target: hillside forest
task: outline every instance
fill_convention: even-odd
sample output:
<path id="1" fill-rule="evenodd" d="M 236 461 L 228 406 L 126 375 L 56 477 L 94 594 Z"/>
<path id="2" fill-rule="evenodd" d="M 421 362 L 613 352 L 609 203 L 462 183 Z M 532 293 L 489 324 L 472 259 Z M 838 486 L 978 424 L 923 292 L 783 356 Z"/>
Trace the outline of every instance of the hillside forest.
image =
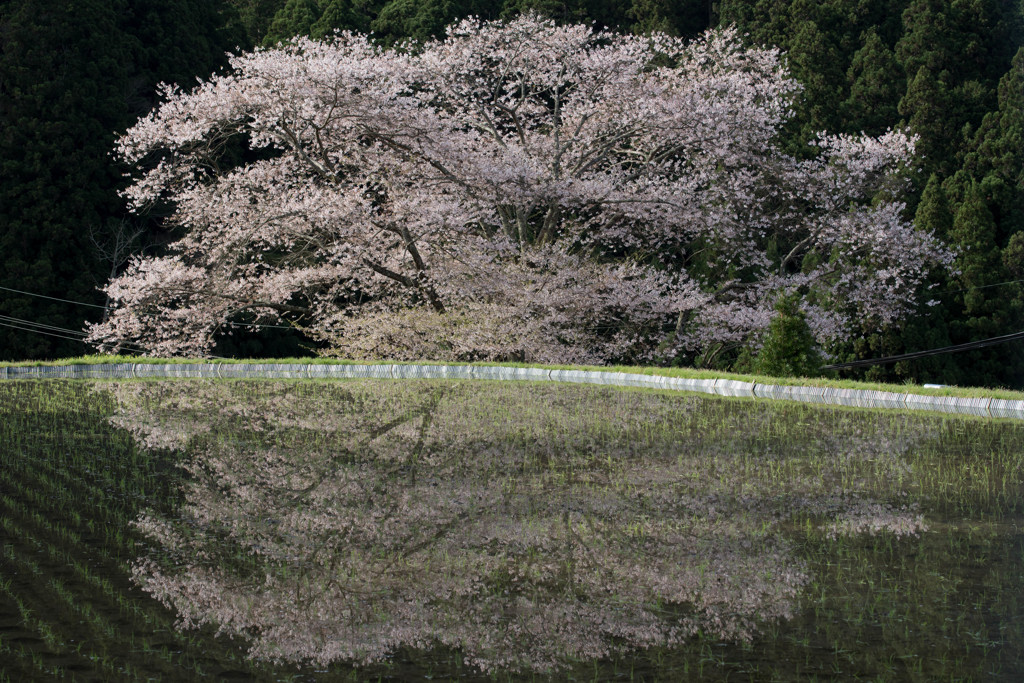
<path id="1" fill-rule="evenodd" d="M 178 83 L 184 88 L 225 68 L 229 55 L 306 35 L 319 40 L 340 29 L 369 33 L 382 45 L 406 47 L 443 35 L 446 26 L 468 15 L 491 21 L 533 12 L 561 23 L 591 23 L 630 35 L 660 32 L 689 39 L 712 27 L 735 26 L 750 46 L 776 46 L 784 51 L 790 74 L 802 85 L 780 143 L 793 157 L 810 157 L 816 132 L 879 135 L 896 128 L 917 136 L 918 167 L 904 201 L 908 219 L 948 244 L 957 254 L 951 271 L 935 271 L 916 314 L 881 331 L 865 329 L 830 351 L 833 363 L 875 358 L 949 346 L 1020 332 L 1024 326 L 1024 1 L 1004 0 L 606 0 L 106 0 L 6 0 L 0 11 L 0 360 L 47 359 L 88 353 L 81 330 L 103 319 L 106 302 L 100 287 L 124 270 L 134 254 L 158 255 L 176 236 L 164 223 L 170 209 L 157 205 L 144 215 L 130 214 L 118 192 L 126 187 L 125 167 L 110 155 L 119 136 L 160 102 L 159 83 Z M 854 378 L 1024 388 L 1024 343 L 1018 342 L 843 372 Z M 312 355 L 311 342 L 289 329 L 269 327 L 254 333 L 223 335 L 213 352 L 226 358 Z M 731 348 L 671 359 L 674 363 L 733 370 L 749 359 L 751 349 Z"/>

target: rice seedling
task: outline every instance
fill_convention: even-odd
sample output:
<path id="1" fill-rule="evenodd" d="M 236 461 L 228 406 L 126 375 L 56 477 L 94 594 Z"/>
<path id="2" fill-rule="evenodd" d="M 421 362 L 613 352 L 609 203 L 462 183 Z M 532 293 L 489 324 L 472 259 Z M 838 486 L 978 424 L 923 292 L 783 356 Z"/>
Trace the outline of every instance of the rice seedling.
<path id="1" fill-rule="evenodd" d="M 429 676 L 515 680 L 709 677 L 748 680 L 864 678 L 913 680 L 1018 679 L 1022 666 L 1024 429 L 1011 422 L 705 398 L 647 390 L 477 381 L 197 381 L 15 382 L 0 387 L 0 437 L 14 456 L 0 474 L 4 576 L 16 565 L 20 583 L 6 581 L 2 604 L 35 639 L 28 650 L 0 640 L 0 655 L 44 680 L 69 661 L 110 679 L 228 673 L 300 680 L 373 680 Z M 30 595 L 46 594 L 80 625 L 81 634 L 49 622 Z"/>

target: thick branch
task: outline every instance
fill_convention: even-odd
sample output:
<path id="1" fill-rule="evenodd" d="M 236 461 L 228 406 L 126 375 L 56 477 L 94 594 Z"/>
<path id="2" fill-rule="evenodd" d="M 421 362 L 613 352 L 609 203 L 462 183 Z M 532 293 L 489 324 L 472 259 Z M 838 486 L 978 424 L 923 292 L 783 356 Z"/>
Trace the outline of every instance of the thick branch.
<path id="1" fill-rule="evenodd" d="M 815 235 L 811 234 L 792 248 L 788 254 L 783 258 L 779 268 L 779 274 L 784 275 L 789 264 L 795 259 L 799 252 L 808 246 L 813 242 Z"/>
<path id="2" fill-rule="evenodd" d="M 407 276 L 392 270 L 382 265 L 369 260 L 363 257 L 362 262 L 377 273 L 388 278 L 396 281 L 408 287 L 420 289 L 427 297 L 434 310 L 439 313 L 445 313 L 445 307 L 432 287 L 428 286 L 422 286 L 418 280 Z"/>

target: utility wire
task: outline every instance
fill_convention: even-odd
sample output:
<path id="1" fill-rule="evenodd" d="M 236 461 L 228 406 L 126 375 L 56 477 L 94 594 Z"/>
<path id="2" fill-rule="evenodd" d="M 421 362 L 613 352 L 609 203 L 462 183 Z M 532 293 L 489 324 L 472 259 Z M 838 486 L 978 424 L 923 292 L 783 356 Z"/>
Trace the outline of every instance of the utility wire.
<path id="1" fill-rule="evenodd" d="M 87 334 L 81 331 L 39 323 L 33 321 L 7 316 L 0 315 L 0 320 L 23 325 L 29 326 L 33 328 L 48 330 L 73 335 L 84 338 Z"/>
<path id="2" fill-rule="evenodd" d="M 935 294 L 944 294 L 959 293 L 981 289 L 994 287 L 1013 284 L 1024 283 L 1024 279 L 1023 279 L 990 284 L 990 285 L 977 286 L 964 289 L 944 290 L 937 292 L 932 292 Z"/>
<path id="3" fill-rule="evenodd" d="M 3 290 L 36 297 L 63 302 L 109 310 L 109 308 L 105 306 L 83 302 L 64 299 L 15 289 L 0 286 L 0 290 Z"/>
<path id="4" fill-rule="evenodd" d="M 59 332 L 82 336 L 84 337 L 86 333 L 76 330 L 48 325 L 18 318 L 0 315 L 0 320 L 2 320 L 13 323 L 18 323 L 31 326 L 37 328 L 46 329 Z"/>
<path id="5" fill-rule="evenodd" d="M 0 326 L 36 333 L 59 338 L 82 342 L 88 344 L 85 340 L 86 333 L 68 329 L 0 315 Z M 132 352 L 145 353 L 147 349 L 134 345 L 123 345 L 125 349 Z"/>
<path id="6" fill-rule="evenodd" d="M 862 360 L 824 366 L 822 369 L 834 369 L 853 368 L 892 363 L 900 361 L 926 357 L 936 355 L 959 352 L 987 347 L 1017 340 L 1024 339 L 1024 331 L 967 343 L 923 351 L 909 353 L 876 359 Z"/>
<path id="7" fill-rule="evenodd" d="M 0 327 L 4 327 L 14 329 L 32 332 L 38 334 L 76 341 L 86 344 L 84 338 L 64 335 L 33 328 L 20 326 L 4 322 L 0 322 Z"/>
<path id="8" fill-rule="evenodd" d="M 65 339 L 82 342 L 84 344 L 89 344 L 84 340 L 85 333 L 77 332 L 73 330 L 63 330 L 70 334 L 82 336 L 70 336 L 32 327 L 26 327 L 2 321 L 7 317 L 0 316 L 0 327 L 5 327 Z M 118 348 L 131 352 L 147 354 L 149 350 L 138 346 L 127 344 L 120 344 Z M 211 354 L 207 358 L 217 360 L 228 360 L 224 357 Z M 53 328 L 52 326 L 40 325 L 41 328 L 62 329 L 64 328 Z M 29 322 L 28 325 L 37 325 Z"/>
<path id="9" fill-rule="evenodd" d="M 3 290 L 31 296 L 73 304 L 98 308 L 105 310 L 114 310 L 110 307 L 104 306 L 78 301 L 64 299 L 0 286 L 0 290 Z M 266 328 L 295 330 L 293 326 L 274 325 L 251 323 L 241 323 L 229 322 L 224 324 L 236 327 L 243 327 Z"/>

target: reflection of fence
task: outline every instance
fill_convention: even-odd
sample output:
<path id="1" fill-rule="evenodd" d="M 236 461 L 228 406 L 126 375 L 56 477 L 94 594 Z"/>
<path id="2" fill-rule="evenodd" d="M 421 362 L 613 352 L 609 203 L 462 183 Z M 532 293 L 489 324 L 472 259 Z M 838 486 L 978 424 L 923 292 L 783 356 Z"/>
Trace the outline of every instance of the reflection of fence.
<path id="1" fill-rule="evenodd" d="M 725 396 L 784 400 L 872 408 L 894 408 L 968 414 L 990 417 L 1024 419 L 1024 401 L 989 398 L 966 398 L 866 390 L 764 384 L 723 379 L 697 379 L 613 372 L 512 367 L 435 365 L 355 364 L 222 364 L 208 363 L 186 364 L 123 364 L 11 367 L 0 368 L 0 378 L 13 379 L 66 378 L 71 379 L 182 378 L 255 378 L 278 379 L 319 378 L 437 378 L 550 381 L 628 386 L 696 392 Z"/>

